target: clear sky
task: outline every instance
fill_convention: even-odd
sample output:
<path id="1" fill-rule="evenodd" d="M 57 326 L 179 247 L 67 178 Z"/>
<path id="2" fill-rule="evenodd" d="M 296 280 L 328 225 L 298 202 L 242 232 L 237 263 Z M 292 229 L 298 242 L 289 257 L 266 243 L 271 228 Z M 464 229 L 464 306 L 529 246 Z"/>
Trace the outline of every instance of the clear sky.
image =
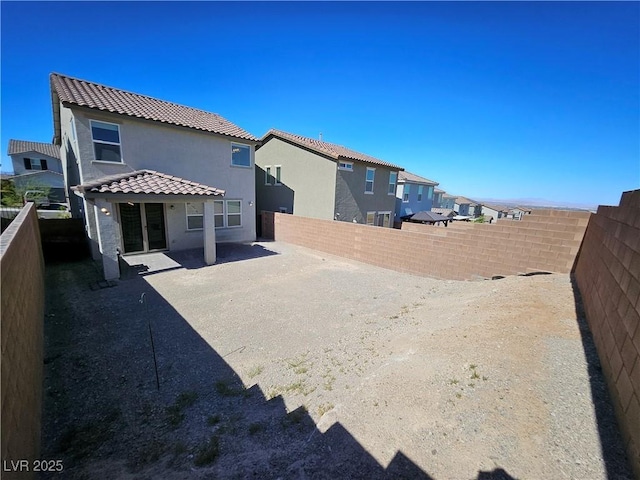
<path id="1" fill-rule="evenodd" d="M 423 2 L 397 3 L 375 2 L 233 2 L 115 2 L 1 2 L 2 169 L 11 166 L 6 151 L 9 138 L 49 142 L 53 132 L 48 73 L 56 72 L 215 112 L 260 138 L 270 127 L 330 141 L 402 166 L 409 171 L 438 181 L 449 193 L 476 198 L 539 198 L 561 202 L 616 205 L 622 191 L 640 188 L 640 2 Z"/>

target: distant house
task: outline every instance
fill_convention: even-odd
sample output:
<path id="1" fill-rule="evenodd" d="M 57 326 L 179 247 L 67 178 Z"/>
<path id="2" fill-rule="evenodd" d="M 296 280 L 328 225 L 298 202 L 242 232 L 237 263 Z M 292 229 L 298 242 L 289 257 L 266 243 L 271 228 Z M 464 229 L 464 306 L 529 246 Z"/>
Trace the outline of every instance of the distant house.
<path id="1" fill-rule="evenodd" d="M 522 207 L 518 206 L 518 207 L 513 208 L 508 211 L 507 218 L 511 218 L 517 220 L 519 220 L 525 215 L 531 214 L 532 210 L 530 208 L 526 207 Z"/>
<path id="2" fill-rule="evenodd" d="M 450 209 L 454 209 L 455 211 L 455 201 L 457 197 L 449 194 L 443 193 L 441 197 L 440 209 L 441 208 Z"/>
<path id="3" fill-rule="evenodd" d="M 58 74 L 50 74 L 54 127 L 54 142 L 59 150 L 71 196 L 72 215 L 84 219 L 95 260 L 101 258 L 105 279 L 119 278 L 118 255 L 155 251 L 203 248 L 205 263 L 215 263 L 217 242 L 236 242 L 255 241 L 256 234 L 254 149 L 258 139 L 219 115 L 134 93 Z"/>
<path id="4" fill-rule="evenodd" d="M 465 197 L 459 196 L 455 198 L 454 208 L 460 216 L 466 216 L 477 217 L 481 215 L 482 205 L 469 199 Z"/>
<path id="5" fill-rule="evenodd" d="M 433 199 L 432 204 L 432 212 L 434 207 L 437 208 L 442 208 L 442 197 L 446 192 L 440 188 L 434 187 Z"/>
<path id="6" fill-rule="evenodd" d="M 498 220 L 496 219 L 506 218 L 509 212 L 509 208 L 504 206 L 484 204 L 483 203 L 481 213 L 486 217 L 490 216 L 494 219 Z"/>
<path id="7" fill-rule="evenodd" d="M 272 211 L 322 219 L 343 221 L 387 227 L 393 227 L 398 173 L 401 167 L 339 145 L 272 129 L 262 137 L 261 144 L 256 150 L 256 194 L 258 210 Z"/>
<path id="8" fill-rule="evenodd" d="M 63 203 L 67 200 L 59 146 L 53 144 L 29 141 L 9 139 L 8 154 L 11 158 L 14 175 L 6 177 L 22 190 L 31 189 L 37 189 L 43 186 L 48 190 L 48 197 L 50 201 Z"/>
<path id="9" fill-rule="evenodd" d="M 406 217 L 421 211 L 427 211 L 431 210 L 433 203 L 433 194 L 435 186 L 439 183 L 406 171 L 400 171 L 398 177 L 398 183 L 396 191 L 396 203 L 395 208 L 396 220 Z"/>

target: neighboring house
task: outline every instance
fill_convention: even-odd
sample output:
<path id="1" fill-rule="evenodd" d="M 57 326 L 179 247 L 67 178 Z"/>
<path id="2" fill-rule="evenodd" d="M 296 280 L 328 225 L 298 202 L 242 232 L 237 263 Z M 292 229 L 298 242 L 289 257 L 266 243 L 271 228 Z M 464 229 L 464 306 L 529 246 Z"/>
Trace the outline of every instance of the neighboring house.
<path id="1" fill-rule="evenodd" d="M 496 205 L 483 204 L 481 212 L 485 217 L 491 217 L 495 220 L 507 217 L 509 211 L 508 207 Z"/>
<path id="2" fill-rule="evenodd" d="M 477 217 L 481 215 L 482 205 L 464 197 L 459 196 L 455 198 L 454 206 L 453 208 L 457 211 L 459 216 L 466 216 Z"/>
<path id="3" fill-rule="evenodd" d="M 50 201 L 63 203 L 67 201 L 59 146 L 53 144 L 20 140 L 9 139 L 8 154 L 11 158 L 14 175 L 7 177 L 17 187 L 22 190 L 29 189 L 37 189 L 42 186 L 48 188 L 48 197 Z"/>
<path id="4" fill-rule="evenodd" d="M 256 240 L 254 149 L 258 139 L 219 115 L 134 93 L 57 74 L 50 74 L 54 127 L 54 143 L 60 147 L 66 182 L 71 191 L 70 202 L 73 216 L 83 216 L 95 259 L 102 257 L 105 279 L 119 277 L 118 255 L 140 252 L 204 248 L 205 263 L 215 263 L 215 242 L 243 242 Z"/>
<path id="5" fill-rule="evenodd" d="M 525 215 L 531 214 L 532 210 L 530 208 L 524 207 L 517 207 L 513 208 L 508 211 L 507 218 L 516 219 L 514 220 L 519 220 Z"/>
<path id="6" fill-rule="evenodd" d="M 428 211 L 432 209 L 434 187 L 439 183 L 406 171 L 400 171 L 398 177 L 398 183 L 396 191 L 396 203 L 395 207 L 396 219 L 401 219 L 422 211 Z"/>
<path id="7" fill-rule="evenodd" d="M 440 208 L 451 209 L 455 210 L 455 201 L 457 197 L 456 196 L 443 193 L 441 197 L 442 199 L 441 198 Z"/>
<path id="8" fill-rule="evenodd" d="M 392 227 L 394 222 L 395 198 L 400 167 L 338 145 L 273 129 L 263 136 L 260 146 L 256 148 L 256 191 L 258 210 L 281 212 L 314 218 L 343 221 L 388 227 Z"/>
<path id="9" fill-rule="evenodd" d="M 436 187 L 434 189 L 432 206 L 432 210 L 433 212 L 433 208 L 442 208 L 442 197 L 446 192 L 443 190 Z"/>

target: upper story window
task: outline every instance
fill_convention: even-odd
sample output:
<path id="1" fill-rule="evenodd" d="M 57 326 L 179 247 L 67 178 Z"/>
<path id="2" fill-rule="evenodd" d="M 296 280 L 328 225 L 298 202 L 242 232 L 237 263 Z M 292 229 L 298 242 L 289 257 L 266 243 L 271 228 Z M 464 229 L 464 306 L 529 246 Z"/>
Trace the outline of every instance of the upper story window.
<path id="1" fill-rule="evenodd" d="M 281 166 L 275 166 L 275 185 L 281 185 Z"/>
<path id="2" fill-rule="evenodd" d="M 410 184 L 406 184 L 404 185 L 403 194 L 403 202 L 409 202 L 410 190 Z"/>
<path id="3" fill-rule="evenodd" d="M 434 188 L 433 186 L 429 186 L 427 192 L 427 197 L 428 199 L 432 199 L 433 198 Z"/>
<path id="4" fill-rule="evenodd" d="M 95 160 L 114 162 L 122 162 L 119 129 L 119 125 L 105 122 L 90 120 L 94 148 Z"/>
<path id="5" fill-rule="evenodd" d="M 251 167 L 251 162 L 250 147 L 246 145 L 236 144 L 232 143 L 231 147 L 232 149 L 232 153 L 231 164 L 234 166 Z"/>
<path id="6" fill-rule="evenodd" d="M 26 170 L 47 170 L 48 168 L 46 159 L 36 159 L 24 158 L 24 165 Z"/>
<path id="7" fill-rule="evenodd" d="M 265 169 L 265 185 L 272 185 L 273 183 L 272 171 L 272 167 L 270 166 L 266 166 Z"/>
<path id="8" fill-rule="evenodd" d="M 338 169 L 340 170 L 353 171 L 353 163 L 349 162 L 339 162 L 338 165 Z"/>
<path id="9" fill-rule="evenodd" d="M 418 188 L 418 193 L 417 198 L 418 202 L 422 201 L 423 193 L 423 185 L 419 185 Z"/>
<path id="10" fill-rule="evenodd" d="M 73 118 L 71 118 L 70 121 L 70 128 L 72 139 L 75 143 L 76 139 L 76 132 L 75 123 Z"/>
<path id="11" fill-rule="evenodd" d="M 373 194 L 374 185 L 375 173 L 375 168 L 373 168 L 367 167 L 366 173 L 365 188 L 365 193 Z"/>
<path id="12" fill-rule="evenodd" d="M 396 191 L 397 173 L 398 172 L 390 172 L 389 179 L 389 187 L 388 194 L 391 195 L 395 195 Z"/>

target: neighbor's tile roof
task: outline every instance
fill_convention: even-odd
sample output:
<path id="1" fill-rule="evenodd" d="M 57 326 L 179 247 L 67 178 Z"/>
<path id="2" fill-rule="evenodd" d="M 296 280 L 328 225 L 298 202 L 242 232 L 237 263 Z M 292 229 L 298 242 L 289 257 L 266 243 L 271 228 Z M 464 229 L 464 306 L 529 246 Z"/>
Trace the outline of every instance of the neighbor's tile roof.
<path id="1" fill-rule="evenodd" d="M 58 74 L 52 73 L 50 77 L 52 90 L 56 93 L 62 103 L 70 104 L 165 123 L 252 141 L 258 141 L 254 136 L 217 114 L 138 94 Z"/>
<path id="2" fill-rule="evenodd" d="M 12 155 L 31 152 L 39 153 L 53 158 L 60 159 L 60 147 L 54 144 L 48 143 L 36 142 L 20 140 L 10 139 L 8 149 L 8 155 Z"/>
<path id="3" fill-rule="evenodd" d="M 449 216 L 452 214 L 456 215 L 455 214 L 454 210 L 452 209 L 433 207 L 432 206 L 431 211 L 439 214 L 445 216 Z"/>
<path id="4" fill-rule="evenodd" d="M 457 198 L 456 196 L 455 203 L 456 203 L 460 205 L 463 204 L 468 204 L 472 206 L 478 205 L 477 204 L 477 203 L 465 197 L 459 196 Z"/>
<path id="5" fill-rule="evenodd" d="M 447 193 L 445 191 L 441 189 L 436 187 L 435 189 L 434 187 L 434 193 L 439 193 L 443 194 Z"/>
<path id="6" fill-rule="evenodd" d="M 354 160 L 399 170 L 403 170 L 403 168 L 368 155 L 357 152 L 340 145 L 335 144 L 293 134 L 271 128 L 261 139 L 263 143 L 266 142 L 268 137 L 272 136 L 291 141 L 296 144 L 307 148 L 322 154 L 328 155 L 336 160 Z"/>
<path id="7" fill-rule="evenodd" d="M 509 208 L 505 206 L 488 204 L 483 204 L 483 206 L 487 207 L 490 209 L 500 212 L 508 212 L 509 210 Z"/>
<path id="8" fill-rule="evenodd" d="M 139 170 L 137 171 L 105 177 L 71 188 L 82 193 L 131 194 L 183 195 L 212 196 L 222 196 L 226 192 L 220 189 L 151 170 Z"/>
<path id="9" fill-rule="evenodd" d="M 419 184 L 434 185 L 432 186 L 438 185 L 438 182 L 433 181 L 428 179 L 414 174 L 407 171 L 399 172 L 398 179 L 398 183 L 406 182 Z"/>

